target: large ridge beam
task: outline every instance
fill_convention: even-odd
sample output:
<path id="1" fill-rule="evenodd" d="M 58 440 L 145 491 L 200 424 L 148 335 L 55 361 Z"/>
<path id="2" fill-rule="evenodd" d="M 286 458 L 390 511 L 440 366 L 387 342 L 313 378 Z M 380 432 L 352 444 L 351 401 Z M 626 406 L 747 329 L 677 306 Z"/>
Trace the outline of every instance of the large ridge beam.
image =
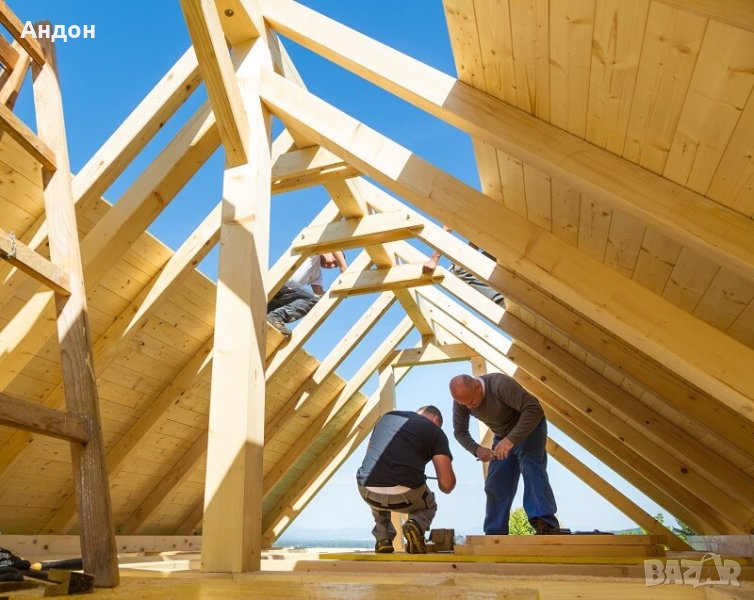
<path id="1" fill-rule="evenodd" d="M 640 219 L 681 243 L 687 245 L 750 280 L 754 279 L 754 223 L 742 215 L 637 165 L 533 116 L 345 26 L 291 0 L 266 0 L 263 4 L 264 17 L 272 28 L 296 42 L 473 136 L 519 159 L 550 177 L 566 182 L 591 197 L 596 197 Z"/>
<path id="2" fill-rule="evenodd" d="M 516 265 L 516 271 L 548 293 L 561 298 L 576 310 L 615 333 L 748 418 L 754 421 L 754 380 L 750 375 L 750 366 L 754 361 L 754 351 L 605 265 L 415 155 L 399 145 L 271 71 L 263 73 L 261 95 L 270 110 L 288 125 L 348 161 L 354 166 L 418 207 L 467 236 L 506 264 Z"/>

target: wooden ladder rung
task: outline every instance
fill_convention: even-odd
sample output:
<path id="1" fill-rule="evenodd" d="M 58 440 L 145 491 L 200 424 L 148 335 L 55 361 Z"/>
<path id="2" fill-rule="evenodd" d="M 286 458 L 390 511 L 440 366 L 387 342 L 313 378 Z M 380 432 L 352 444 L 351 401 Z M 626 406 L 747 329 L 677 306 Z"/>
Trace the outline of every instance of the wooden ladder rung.
<path id="1" fill-rule="evenodd" d="M 0 257 L 40 282 L 46 285 L 59 294 L 66 296 L 70 296 L 70 288 L 68 275 L 56 265 L 16 239 L 13 233 L 6 232 L 0 228 Z"/>

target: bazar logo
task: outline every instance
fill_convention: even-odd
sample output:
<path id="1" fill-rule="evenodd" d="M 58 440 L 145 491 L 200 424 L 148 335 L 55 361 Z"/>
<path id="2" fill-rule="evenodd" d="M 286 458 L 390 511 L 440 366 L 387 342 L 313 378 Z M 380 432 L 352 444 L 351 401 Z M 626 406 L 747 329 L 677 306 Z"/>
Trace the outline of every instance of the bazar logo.
<path id="1" fill-rule="evenodd" d="M 712 585 L 727 585 L 740 586 L 737 578 L 741 571 L 741 566 L 737 561 L 730 559 L 724 559 L 718 554 L 706 553 L 700 560 L 682 559 L 668 559 L 664 561 L 657 559 L 648 559 L 644 560 L 645 580 L 646 586 L 653 586 L 672 583 L 693 585 L 694 588 Z M 717 579 L 707 578 L 702 581 L 702 570 L 705 566 L 710 567 L 714 566 L 717 573 Z M 711 565 L 704 565 L 708 561 L 712 561 Z"/>

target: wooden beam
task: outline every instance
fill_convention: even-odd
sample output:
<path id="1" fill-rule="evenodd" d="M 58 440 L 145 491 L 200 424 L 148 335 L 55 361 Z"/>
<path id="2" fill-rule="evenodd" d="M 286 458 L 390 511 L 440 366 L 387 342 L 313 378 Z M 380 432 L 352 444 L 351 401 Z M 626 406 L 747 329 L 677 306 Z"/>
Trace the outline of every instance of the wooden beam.
<path id="1" fill-rule="evenodd" d="M 0 36 L 0 63 L 3 67 L 4 72 L 10 72 L 15 68 L 20 56 L 18 51 L 4 37 Z"/>
<path id="2" fill-rule="evenodd" d="M 240 166 L 226 169 L 224 177 L 221 240 L 218 276 L 215 329 L 215 348 L 210 401 L 209 436 L 205 482 L 202 570 L 231 572 L 258 571 L 261 566 L 261 538 L 265 395 L 266 317 L 267 296 L 265 288 L 268 260 L 271 163 L 270 148 L 270 117 L 259 101 L 258 90 L 260 67 L 271 66 L 270 51 L 262 39 L 233 47 L 233 58 L 237 69 L 238 85 L 246 124 L 241 123 L 238 113 L 227 114 L 226 118 L 235 118 L 235 130 L 243 136 L 248 159 Z M 212 3 L 204 3 L 204 13 L 214 12 Z"/>
<path id="3" fill-rule="evenodd" d="M 201 82 L 198 63 L 193 47 L 189 47 L 179 60 L 175 63 L 94 154 L 73 179 L 73 191 L 79 217 L 86 212 L 93 202 L 99 201 L 109 187 L 122 173 L 132 161 L 199 86 Z"/>
<path id="4" fill-rule="evenodd" d="M 371 432 L 374 425 L 381 415 L 379 397 L 379 392 L 375 392 L 355 416 L 334 436 L 320 455 L 307 469 L 299 479 L 265 516 L 263 527 L 265 543 L 269 545 L 280 536 L 352 453 Z M 396 386 L 401 378 L 407 374 L 410 368 L 396 370 Z"/>
<path id="5" fill-rule="evenodd" d="M 22 36 L 24 25 L 6 3 L 4 0 L 0 0 L 0 22 L 12 35 L 39 66 L 44 66 L 45 59 L 41 44 L 35 36 Z"/>
<path id="6" fill-rule="evenodd" d="M 57 558 L 61 556 L 79 556 L 81 552 L 80 538 L 76 535 L 0 535 L 0 543 L 3 547 L 12 548 L 21 555 L 32 557 L 48 556 Z M 201 536 L 156 536 L 140 535 L 136 536 L 118 535 L 116 539 L 117 550 L 121 553 L 159 553 L 168 551 L 181 552 L 197 551 L 201 549 Z"/>
<path id="7" fill-rule="evenodd" d="M 266 36 L 265 27 L 258 4 L 257 0 L 215 0 L 217 11 L 220 16 L 222 28 L 226 39 L 231 46 L 253 40 L 261 35 Z"/>
<path id="8" fill-rule="evenodd" d="M 353 401 L 354 397 L 383 361 L 389 354 L 410 332 L 413 326 L 409 318 L 405 317 L 386 338 L 378 348 L 362 365 L 357 372 L 340 392 L 334 395 L 315 419 L 314 418 L 304 434 L 296 441 L 294 451 L 289 452 L 268 471 L 264 478 L 263 486 L 265 497 L 270 493 L 295 463 L 305 454 L 309 447 L 347 404 Z"/>
<path id="9" fill-rule="evenodd" d="M 353 272 L 347 271 L 341 274 L 332 285 L 330 293 L 337 296 L 348 296 L 430 285 L 440 283 L 445 276 L 441 273 L 424 274 L 422 270 L 422 263 L 403 264 L 387 268 L 375 269 L 366 269 L 360 272 Z"/>
<path id="10" fill-rule="evenodd" d="M 754 378 L 750 378 L 750 366 L 754 361 L 754 350 L 737 341 L 565 242 L 488 197 L 438 169 L 390 140 L 268 70 L 263 75 L 262 98 L 275 115 L 316 142 L 348 160 L 354 166 L 426 212 L 467 236 L 496 256 L 498 260 L 516 266 L 516 272 L 549 293 L 564 300 L 577 311 L 628 341 L 738 412 L 754 422 Z"/>
<path id="11" fill-rule="evenodd" d="M 600 495 L 612 505 L 646 530 L 650 534 L 662 536 L 663 542 L 667 544 L 670 549 L 678 551 L 693 550 L 689 545 L 613 486 L 557 443 L 548 437 L 546 447 L 547 452 L 551 456 L 574 475 Z"/>
<path id="12" fill-rule="evenodd" d="M 251 150 L 249 146 L 250 126 L 233 66 L 225 41 L 222 27 L 214 0 L 179 0 L 191 39 L 198 58 L 201 72 L 213 110 L 217 120 L 220 134 L 226 154 L 227 166 L 234 167 L 248 163 Z"/>
<path id="13" fill-rule="evenodd" d="M 55 171 L 57 168 L 57 159 L 53 150 L 46 144 L 9 108 L 4 104 L 0 104 L 0 131 L 7 133 L 13 139 L 28 153 L 48 171 Z"/>
<path id="14" fill-rule="evenodd" d="M 19 58 L 16 63 L 15 68 L 11 71 L 4 71 L 0 76 L 0 102 L 12 110 L 31 64 L 31 57 L 23 50 L 18 42 L 15 40 L 11 43 L 11 47 L 19 54 Z"/>
<path id="15" fill-rule="evenodd" d="M 68 277 L 64 272 L 51 262 L 15 238 L 15 236 L 0 229 L 0 257 L 59 294 L 66 296 L 70 295 Z"/>
<path id="16" fill-rule="evenodd" d="M 660 2 L 682 10 L 700 15 L 706 18 L 724 23 L 739 28 L 754 32 L 754 6 L 747 0 L 659 0 Z"/>
<path id="17" fill-rule="evenodd" d="M 67 298 L 56 294 L 57 329 L 65 384 L 67 410 L 73 416 L 82 418 L 87 424 L 88 440 L 86 444 L 71 444 L 73 475 L 81 527 L 81 541 L 84 569 L 94 576 L 95 585 L 102 587 L 115 587 L 119 581 L 110 496 L 104 490 L 108 489 L 104 444 L 99 411 L 99 399 L 93 368 L 91 337 L 71 182 L 62 105 L 54 46 L 48 38 L 41 41 L 46 61 L 43 67 L 35 65 L 33 71 L 33 91 L 39 136 L 56 155 L 59 169 L 53 173 L 44 173 L 44 201 L 47 218 L 51 260 L 69 275 L 70 294 Z"/>
<path id="18" fill-rule="evenodd" d="M 278 156 L 272 166 L 272 179 L 273 187 L 279 182 L 289 179 L 319 173 L 325 170 L 332 170 L 348 166 L 342 159 L 323 148 L 316 146 L 311 146 L 298 150 L 292 150 Z"/>
<path id="19" fill-rule="evenodd" d="M 299 410 L 307 405 L 309 399 L 313 397 L 327 379 L 332 376 L 336 369 L 394 303 L 395 297 L 389 293 L 384 293 L 377 298 L 350 329 L 338 342 L 325 359 L 321 361 L 315 370 L 274 414 L 265 425 L 265 444 L 267 444 L 294 415 Z"/>
<path id="20" fill-rule="evenodd" d="M 305 228 L 294 240 L 292 244 L 294 251 L 313 254 L 366 246 L 398 240 L 403 240 L 413 237 L 422 227 L 421 221 L 414 217 L 409 217 L 405 212 L 395 211 L 348 219 L 324 225 L 315 225 Z"/>
<path id="21" fill-rule="evenodd" d="M 428 309 L 432 318 L 458 338 L 471 346 L 495 366 L 509 369 L 510 359 L 515 358 L 515 366 L 510 374 L 518 380 L 524 371 L 526 375 L 551 391 L 553 395 L 563 399 L 578 413 L 587 415 L 587 421 L 609 432 L 616 440 L 620 440 L 620 447 L 634 451 L 638 456 L 652 456 L 652 479 L 659 485 L 663 485 L 682 507 L 683 514 L 673 512 L 685 519 L 691 514 L 697 513 L 714 520 L 722 530 L 731 533 L 738 532 L 749 517 L 749 511 L 730 499 L 711 484 L 698 478 L 698 474 L 633 430 L 627 428 L 625 423 L 610 413 L 556 373 L 532 357 L 524 361 L 521 351 L 515 352 L 513 347 L 504 354 L 498 348 L 504 347 L 507 341 L 482 323 L 467 311 L 457 306 L 453 309 L 453 316 L 445 312 L 445 307 L 441 308 L 444 296 L 427 298 L 433 305 Z M 419 293 L 429 297 L 434 290 L 425 290 Z M 650 476 L 645 466 L 643 476 Z"/>
<path id="22" fill-rule="evenodd" d="M 392 362 L 394 367 L 445 363 L 468 359 L 477 355 L 475 351 L 465 344 L 461 343 L 449 345 L 440 345 L 433 343 L 427 343 L 420 347 L 416 348 L 403 349 L 398 352 Z"/>
<path id="23" fill-rule="evenodd" d="M 156 511 L 165 501 L 171 493 L 187 479 L 200 463 L 204 461 L 206 455 L 208 434 L 205 430 L 178 461 L 149 493 L 141 503 L 128 517 L 118 529 L 121 533 L 140 534 Z"/>
<path id="24" fill-rule="evenodd" d="M 51 409 L 34 402 L 14 397 L 4 393 L 0 392 L 0 424 L 25 430 L 85 445 L 89 439 L 88 429 L 84 420 L 80 417 L 58 410 Z"/>
<path id="25" fill-rule="evenodd" d="M 339 208 L 343 217 L 347 219 L 366 216 L 366 204 L 361 196 L 360 186 L 353 180 L 335 180 L 323 183 L 325 188 Z M 305 85 L 282 44 L 274 32 L 268 31 L 268 40 L 274 58 L 276 71 L 292 81 L 297 85 L 305 89 Z M 422 336 L 431 335 L 433 330 L 424 317 L 416 302 L 413 292 L 406 290 L 395 290 L 396 297 Z M 365 248 L 375 265 L 379 267 L 388 267 L 393 265 L 394 261 L 385 251 L 380 244 Z M 311 142 L 298 132 L 292 131 L 292 137 L 299 147 L 311 146 Z"/>
<path id="26" fill-rule="evenodd" d="M 492 287 L 522 306 L 526 306 L 569 338 L 619 371 L 636 380 L 703 428 L 716 432 L 717 437 L 726 439 L 742 451 L 747 450 L 754 461 L 750 441 L 754 436 L 754 424 L 745 419 L 740 419 L 736 413 L 720 403 L 713 397 L 692 386 L 641 352 L 571 310 L 536 287 L 522 279 L 430 221 L 425 220 L 425 226 L 418 235 L 423 242 L 446 255 L 452 262 L 461 266 Z M 379 211 L 395 210 L 403 205 L 371 183 L 359 180 L 368 204 Z M 482 306 L 489 307 L 484 316 L 497 325 L 506 312 L 483 301 Z M 422 260 L 413 248 L 410 254 L 404 254 L 405 259 L 415 261 Z M 443 283 L 451 284 L 455 278 L 449 278 Z"/>
<path id="27" fill-rule="evenodd" d="M 307 175 L 293 177 L 273 182 L 272 189 L 273 195 L 311 187 L 324 184 L 333 181 L 337 181 L 358 176 L 359 172 L 351 166 L 347 165 L 333 169 L 317 171 Z"/>
<path id="28" fill-rule="evenodd" d="M 754 225 L 750 219 L 707 198 L 505 103 L 500 100 L 330 19 L 291 0 L 266 0 L 263 4 L 264 19 L 277 31 L 298 43 L 482 141 L 502 150 L 551 178 L 563 181 L 585 194 L 606 202 L 638 218 L 676 240 L 751 280 L 754 276 L 754 248 L 750 242 L 754 235 Z M 751 7 L 744 10 L 751 18 Z M 737 0 L 740 7 L 746 0 Z"/>

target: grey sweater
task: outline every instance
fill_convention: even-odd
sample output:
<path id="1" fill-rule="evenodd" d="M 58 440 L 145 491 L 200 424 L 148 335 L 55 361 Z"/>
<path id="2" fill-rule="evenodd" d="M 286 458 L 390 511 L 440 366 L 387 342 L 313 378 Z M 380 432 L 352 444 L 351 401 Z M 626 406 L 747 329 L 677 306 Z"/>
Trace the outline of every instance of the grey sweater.
<path id="1" fill-rule="evenodd" d="M 480 445 L 472 437 L 469 432 L 469 418 L 471 414 L 487 425 L 493 432 L 501 438 L 507 437 L 515 446 L 530 434 L 544 416 L 539 400 L 528 392 L 512 378 L 502 373 L 491 373 L 481 377 L 484 384 L 484 394 L 482 402 L 478 407 L 471 409 L 456 402 L 453 403 L 453 423 L 455 439 L 473 455 Z"/>

